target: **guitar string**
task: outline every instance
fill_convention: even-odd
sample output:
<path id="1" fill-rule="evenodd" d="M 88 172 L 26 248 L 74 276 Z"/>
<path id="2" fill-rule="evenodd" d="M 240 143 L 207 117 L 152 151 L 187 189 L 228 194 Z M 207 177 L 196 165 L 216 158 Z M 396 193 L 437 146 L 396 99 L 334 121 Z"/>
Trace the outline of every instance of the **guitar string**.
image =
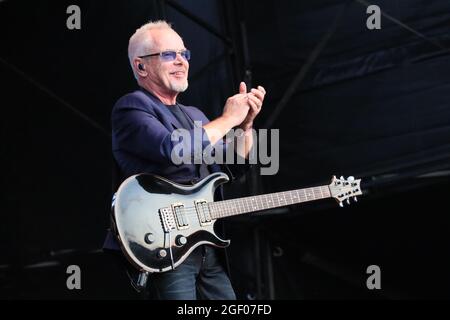
<path id="1" fill-rule="evenodd" d="M 223 207 L 217 207 L 212 209 L 219 213 L 222 211 L 229 211 L 225 208 L 223 206 L 227 204 L 226 202 L 237 201 L 242 201 L 233 205 L 233 209 L 237 209 L 239 211 L 243 211 L 240 209 L 244 209 L 243 213 L 253 211 L 253 209 L 259 210 L 263 210 L 281 206 L 290 205 L 313 200 L 321 199 L 329 197 L 329 193 L 324 193 L 322 189 L 320 192 L 316 189 L 304 196 L 300 195 L 292 197 L 293 196 L 289 194 L 285 195 L 280 199 L 278 195 L 287 192 L 293 192 L 291 191 L 279 192 L 276 199 L 271 195 L 272 199 L 268 200 L 270 198 L 256 198 L 260 196 L 258 196 L 241 198 L 241 200 L 233 199 L 214 202 L 207 202 L 208 207 L 211 211 L 209 204 L 217 204 Z M 183 212 L 188 215 L 197 215 L 197 211 L 196 207 L 183 207 Z M 263 202 L 264 200 L 269 207 L 258 208 L 259 205 L 258 200 L 264 206 Z M 256 201 L 255 203 L 241 202 L 247 200 Z"/>
<path id="2" fill-rule="evenodd" d="M 255 211 L 260 211 L 278 207 L 282 206 L 286 206 L 296 204 L 313 200 L 317 200 L 327 198 L 328 196 L 317 195 L 313 198 L 309 198 L 306 196 L 299 196 L 301 201 L 299 202 L 296 200 L 291 199 L 290 204 L 289 201 L 282 199 L 272 200 L 268 200 L 274 204 L 274 206 L 271 206 L 262 208 L 258 208 L 259 204 L 257 203 L 253 204 L 246 203 L 234 204 L 233 209 L 239 210 L 236 214 L 242 213 L 242 214 Z M 198 216 L 197 207 L 183 207 L 182 213 L 187 216 Z M 215 213 L 220 215 L 220 213 L 230 213 L 230 211 L 223 207 L 212 208 L 213 212 L 209 212 L 210 215 Z M 225 201 L 243 201 L 241 200 L 229 199 L 231 200 L 227 200 L 215 202 L 207 202 L 209 211 L 212 211 L 208 204 L 213 204 L 226 205 Z M 254 201 L 254 199 L 251 199 L 252 197 L 241 198 Z M 262 205 L 263 199 L 259 199 Z M 254 205 L 258 205 L 255 207 Z"/>

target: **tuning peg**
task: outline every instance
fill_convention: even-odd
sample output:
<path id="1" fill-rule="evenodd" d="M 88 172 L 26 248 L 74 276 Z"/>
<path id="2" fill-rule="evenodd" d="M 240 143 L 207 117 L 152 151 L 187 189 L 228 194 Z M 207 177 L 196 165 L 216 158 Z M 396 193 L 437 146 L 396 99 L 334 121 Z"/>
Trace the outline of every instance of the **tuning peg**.
<path id="1" fill-rule="evenodd" d="M 357 197 L 353 197 L 354 201 L 357 202 L 358 202 L 358 201 Z"/>
<path id="2" fill-rule="evenodd" d="M 341 207 L 345 207 L 344 206 L 343 202 L 339 202 L 339 206 Z"/>
<path id="3" fill-rule="evenodd" d="M 355 180 L 354 176 L 349 176 L 348 178 L 348 182 L 349 180 L 350 182 Z"/>
<path id="4" fill-rule="evenodd" d="M 344 180 L 344 177 L 342 176 L 339 178 L 342 180 Z"/>
<path id="5" fill-rule="evenodd" d="M 351 205 L 350 204 L 350 199 L 347 199 L 347 204 Z"/>

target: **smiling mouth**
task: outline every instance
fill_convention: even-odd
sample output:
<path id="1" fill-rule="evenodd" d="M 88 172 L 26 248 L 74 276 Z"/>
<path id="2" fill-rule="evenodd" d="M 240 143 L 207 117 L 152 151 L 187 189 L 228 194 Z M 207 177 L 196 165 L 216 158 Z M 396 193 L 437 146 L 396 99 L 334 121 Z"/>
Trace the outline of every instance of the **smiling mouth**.
<path id="1" fill-rule="evenodd" d="M 177 71 L 175 72 L 171 72 L 170 74 L 175 76 L 178 77 L 182 77 L 186 74 L 185 73 L 184 71 Z"/>

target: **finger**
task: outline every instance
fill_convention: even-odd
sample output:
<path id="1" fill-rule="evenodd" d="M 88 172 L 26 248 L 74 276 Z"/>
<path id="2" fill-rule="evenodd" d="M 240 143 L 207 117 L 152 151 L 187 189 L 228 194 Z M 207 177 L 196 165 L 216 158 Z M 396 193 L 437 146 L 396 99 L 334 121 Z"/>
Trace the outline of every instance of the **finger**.
<path id="1" fill-rule="evenodd" d="M 259 98 L 252 94 L 248 94 L 249 98 L 249 101 L 251 101 L 255 103 L 257 105 L 258 109 L 261 108 L 262 104 L 262 102 Z"/>
<path id="2" fill-rule="evenodd" d="M 247 93 L 243 94 L 239 93 L 237 94 L 235 94 L 232 98 L 236 101 L 247 101 L 248 99 L 248 95 Z"/>
<path id="3" fill-rule="evenodd" d="M 264 87 L 260 86 L 258 86 L 258 89 L 263 92 L 264 96 L 266 93 L 266 91 Z"/>
<path id="4" fill-rule="evenodd" d="M 248 104 L 254 113 L 258 113 L 259 109 L 259 108 L 256 102 L 250 99 L 249 98 Z"/>
<path id="5" fill-rule="evenodd" d="M 249 108 L 250 106 L 249 114 L 250 114 L 254 117 L 256 117 L 257 113 L 258 115 L 261 109 L 255 101 L 249 100 L 248 103 Z"/>
<path id="6" fill-rule="evenodd" d="M 243 94 L 247 93 L 247 87 L 245 83 L 246 82 L 241 82 L 239 88 L 239 93 Z"/>
<path id="7" fill-rule="evenodd" d="M 251 89 L 251 93 L 252 93 L 258 97 L 262 102 L 264 98 L 264 93 L 260 90 L 256 89 L 252 88 L 254 89 Z"/>
<path id="8" fill-rule="evenodd" d="M 234 97 L 238 99 L 247 99 L 247 95 L 249 94 L 246 93 L 237 93 L 239 94 L 235 94 Z"/>

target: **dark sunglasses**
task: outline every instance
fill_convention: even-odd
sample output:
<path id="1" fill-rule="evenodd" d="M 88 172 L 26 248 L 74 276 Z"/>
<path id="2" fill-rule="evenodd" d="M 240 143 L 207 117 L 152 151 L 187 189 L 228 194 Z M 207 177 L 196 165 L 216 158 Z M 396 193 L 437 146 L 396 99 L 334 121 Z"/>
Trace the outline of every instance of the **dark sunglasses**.
<path id="1" fill-rule="evenodd" d="M 150 54 L 142 56 L 139 56 L 139 58 L 145 58 L 155 56 L 160 56 L 161 60 L 166 61 L 172 61 L 176 59 L 177 53 L 179 53 L 185 60 L 189 61 L 190 59 L 190 50 L 181 50 L 177 51 L 165 51 L 157 53 Z"/>

